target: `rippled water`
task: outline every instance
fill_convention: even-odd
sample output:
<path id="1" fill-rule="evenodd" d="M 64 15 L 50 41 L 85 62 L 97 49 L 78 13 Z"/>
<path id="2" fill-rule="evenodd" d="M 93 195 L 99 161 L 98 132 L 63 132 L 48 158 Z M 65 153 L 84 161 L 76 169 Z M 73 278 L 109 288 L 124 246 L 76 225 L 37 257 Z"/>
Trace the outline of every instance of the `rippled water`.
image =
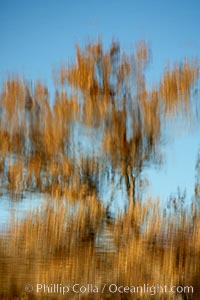
<path id="1" fill-rule="evenodd" d="M 35 193 L 34 195 L 30 193 L 26 193 L 23 197 L 19 197 L 22 199 L 12 200 L 11 200 L 9 196 L 4 195 L 0 197 L 0 204 L 1 208 L 0 213 L 0 227 L 1 229 L 6 228 L 6 227 L 14 216 L 15 218 L 19 219 L 22 219 L 26 217 L 29 212 L 38 208 L 42 200 L 42 198 L 40 194 Z"/>

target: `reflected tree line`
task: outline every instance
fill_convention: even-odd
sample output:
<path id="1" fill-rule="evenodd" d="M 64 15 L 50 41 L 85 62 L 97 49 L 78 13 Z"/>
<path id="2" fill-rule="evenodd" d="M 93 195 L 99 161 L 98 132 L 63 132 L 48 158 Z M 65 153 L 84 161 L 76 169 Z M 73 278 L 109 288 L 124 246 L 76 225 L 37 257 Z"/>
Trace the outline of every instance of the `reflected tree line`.
<path id="1" fill-rule="evenodd" d="M 190 94 L 199 74 L 199 68 L 195 61 L 185 61 L 165 70 L 159 85 L 149 90 L 146 86 L 145 71 L 150 60 L 150 51 L 147 44 L 143 41 L 138 43 L 134 54 L 121 53 L 119 44 L 114 41 L 108 50 L 104 50 L 101 41 L 94 44 L 89 44 L 83 49 L 76 47 L 76 61 L 68 66 L 61 66 L 57 76 L 58 88 L 55 95 L 53 107 L 50 103 L 48 88 L 39 81 L 33 87 L 26 80 L 15 78 L 4 82 L 0 102 L 0 142 L 1 160 L 0 169 L 3 179 L 1 183 L 2 187 L 14 193 L 19 193 L 24 190 L 37 190 L 41 192 L 56 192 L 61 195 L 70 190 L 76 194 L 77 190 L 84 186 L 88 193 L 94 193 L 98 199 L 99 177 L 110 168 L 109 175 L 112 182 L 118 173 L 121 183 L 125 184 L 128 202 L 131 207 L 137 201 L 136 182 L 145 166 L 160 162 L 159 148 L 162 138 L 162 125 L 165 119 L 177 114 L 187 114 L 190 108 Z M 100 140 L 100 148 L 97 152 L 91 137 L 92 156 L 82 149 L 75 149 L 74 133 L 73 129 L 78 122 Z M 80 133 L 76 139 L 81 139 Z"/>
<path id="2" fill-rule="evenodd" d="M 48 87 L 39 81 L 33 84 L 20 77 L 11 78 L 3 83 L 0 98 L 0 187 L 3 195 L 8 194 L 10 198 L 15 199 L 28 192 L 41 194 L 55 199 L 57 210 L 50 205 L 18 224 L 10 224 L 13 237 L 8 243 L 10 249 L 15 248 L 10 255 L 17 263 L 23 253 L 30 262 L 44 253 L 46 257 L 65 257 L 72 268 L 64 279 L 73 272 L 75 280 L 81 280 L 78 268 L 82 269 L 83 277 L 88 279 L 88 268 L 97 269 L 99 279 L 109 266 L 118 266 L 119 277 L 115 279 L 128 285 L 131 280 L 133 264 L 137 270 L 136 274 L 140 280 L 159 279 L 157 274 L 163 270 L 162 281 L 168 280 L 173 275 L 176 282 L 182 284 L 181 275 L 187 280 L 187 271 L 191 272 L 191 282 L 197 285 L 196 279 L 200 273 L 199 267 L 200 241 L 199 219 L 200 175 L 200 159 L 197 160 L 196 181 L 190 219 L 183 210 L 178 220 L 172 216 L 162 216 L 157 204 L 148 200 L 146 204 L 142 204 L 138 186 L 144 169 L 155 164 L 162 164 L 160 148 L 163 144 L 163 125 L 180 115 L 187 120 L 192 109 L 191 92 L 198 83 L 199 73 L 199 66 L 196 60 L 186 60 L 182 63 L 178 63 L 165 69 L 159 83 L 152 88 L 147 88 L 146 71 L 151 59 L 150 50 L 146 42 L 142 41 L 137 44 L 132 55 L 121 52 L 119 42 L 113 41 L 109 49 L 105 50 L 101 42 L 88 43 L 84 48 L 76 47 L 76 58 L 74 63 L 61 66 L 55 78 L 56 88 L 55 98 L 51 104 Z M 95 252 L 95 244 L 100 232 L 105 226 L 112 236 L 113 253 L 104 252 L 103 260 Z M 110 218 L 110 208 L 117 189 L 125 188 L 127 204 L 123 213 L 114 219 Z M 10 279 L 13 275 L 17 283 L 13 293 L 19 295 L 24 278 L 17 281 L 16 273 L 10 273 L 9 267 L 0 261 L 0 265 Z M 105 176 L 112 190 L 109 201 L 105 202 L 101 196 L 102 180 Z M 61 199 L 73 206 L 76 212 L 69 214 Z M 50 268 L 52 272 L 47 278 L 56 278 L 55 267 L 53 260 Z M 5 239 L 1 237 L 0 252 L 4 255 Z M 148 271 L 142 260 L 142 253 L 146 253 Z M 88 138 L 84 142 L 84 137 L 78 129 L 83 127 Z M 83 257 L 88 254 L 92 263 L 83 263 Z M 9 294 L 6 287 L 2 284 L 3 296 Z M 190 240 L 192 249 L 187 246 Z M 90 144 L 83 147 L 89 140 Z M 167 253 L 170 246 L 171 252 Z"/>

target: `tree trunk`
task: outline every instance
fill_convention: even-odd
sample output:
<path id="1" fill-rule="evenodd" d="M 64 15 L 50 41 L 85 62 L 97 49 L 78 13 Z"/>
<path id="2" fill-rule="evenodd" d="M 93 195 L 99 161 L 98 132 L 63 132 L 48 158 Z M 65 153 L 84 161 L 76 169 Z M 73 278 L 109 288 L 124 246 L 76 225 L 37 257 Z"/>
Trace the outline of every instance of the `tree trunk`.
<path id="1" fill-rule="evenodd" d="M 133 176 L 132 171 L 130 167 L 131 166 L 128 166 L 125 173 L 125 181 L 126 187 L 128 198 L 129 203 L 129 207 L 131 207 L 135 205 L 136 201 L 135 196 L 136 198 L 135 191 L 135 182 L 136 178 Z"/>

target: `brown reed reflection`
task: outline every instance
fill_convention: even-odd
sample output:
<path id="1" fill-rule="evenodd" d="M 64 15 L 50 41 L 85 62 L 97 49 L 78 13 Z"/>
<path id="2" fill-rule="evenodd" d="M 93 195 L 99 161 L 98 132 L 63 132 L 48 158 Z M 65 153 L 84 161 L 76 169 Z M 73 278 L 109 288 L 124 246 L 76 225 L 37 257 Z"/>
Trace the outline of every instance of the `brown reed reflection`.
<path id="1" fill-rule="evenodd" d="M 198 299 L 200 270 L 199 265 L 200 237 L 199 210 L 193 206 L 192 214 L 188 215 L 184 210 L 179 216 L 163 216 L 155 202 L 150 200 L 143 204 L 136 204 L 134 208 L 129 210 L 123 215 L 111 221 L 106 219 L 105 210 L 97 204 L 94 198 L 88 196 L 83 206 L 81 201 L 76 213 L 72 213 L 68 205 L 64 207 L 58 201 L 56 205 L 46 203 L 35 213 L 30 213 L 26 219 L 12 223 L 7 232 L 0 238 L 0 247 L 1 257 L 0 261 L 1 275 L 1 298 L 14 299 L 14 295 L 20 299 L 25 295 L 24 288 L 28 282 L 35 286 L 39 283 L 59 283 L 71 285 L 78 283 L 83 286 L 88 283 L 98 286 L 115 283 L 126 286 L 158 283 L 162 285 L 193 285 L 195 292 L 187 299 Z M 43 299 L 64 298 L 59 294 L 53 294 L 33 293 L 26 295 L 27 299 Z M 112 295 L 106 290 L 103 298 L 117 299 L 118 295 Z M 168 294 L 158 294 L 155 299 L 170 299 Z M 69 293 L 66 299 L 79 299 L 80 295 Z M 101 299 L 102 295 L 91 294 L 92 299 Z M 146 295 L 137 295 L 138 299 L 150 298 Z M 134 299 L 134 295 L 126 294 L 127 298 Z M 99 239 L 104 233 L 103 240 Z M 87 293 L 82 296 L 89 297 Z"/>

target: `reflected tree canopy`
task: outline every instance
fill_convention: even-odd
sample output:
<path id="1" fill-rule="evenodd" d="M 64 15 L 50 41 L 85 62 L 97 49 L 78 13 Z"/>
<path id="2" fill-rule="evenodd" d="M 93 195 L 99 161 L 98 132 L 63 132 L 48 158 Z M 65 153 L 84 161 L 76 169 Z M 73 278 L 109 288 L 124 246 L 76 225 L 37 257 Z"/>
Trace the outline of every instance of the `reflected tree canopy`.
<path id="1" fill-rule="evenodd" d="M 124 185 L 126 189 L 129 206 L 133 206 L 138 199 L 136 184 L 145 166 L 161 162 L 159 151 L 162 138 L 162 124 L 168 118 L 177 114 L 187 114 L 190 109 L 190 94 L 199 74 L 199 68 L 195 61 L 185 61 L 165 70 L 159 84 L 151 89 L 147 89 L 145 74 L 147 67 L 150 62 L 150 49 L 144 40 L 136 45 L 135 53 L 129 54 L 120 51 L 120 44 L 114 40 L 109 49 L 105 51 L 101 42 L 87 44 L 85 48 L 76 47 L 76 61 L 69 65 L 60 67 L 57 76 L 58 86 L 52 106 L 50 100 L 48 88 L 40 82 L 32 84 L 18 77 L 4 82 L 0 102 L 0 149 L 1 155 L 0 170 L 2 179 L 1 188 L 5 191 L 9 191 L 13 196 L 23 191 L 36 190 L 43 193 L 65 195 L 69 196 L 69 191 L 73 200 L 79 200 L 76 192 L 83 189 L 86 193 L 95 195 L 99 203 L 99 187 L 102 176 L 106 175 L 113 184 Z M 77 130 L 77 124 L 85 128 L 86 135 L 90 136 L 89 154 L 84 147 L 78 147 L 77 141 L 85 139 Z"/>

